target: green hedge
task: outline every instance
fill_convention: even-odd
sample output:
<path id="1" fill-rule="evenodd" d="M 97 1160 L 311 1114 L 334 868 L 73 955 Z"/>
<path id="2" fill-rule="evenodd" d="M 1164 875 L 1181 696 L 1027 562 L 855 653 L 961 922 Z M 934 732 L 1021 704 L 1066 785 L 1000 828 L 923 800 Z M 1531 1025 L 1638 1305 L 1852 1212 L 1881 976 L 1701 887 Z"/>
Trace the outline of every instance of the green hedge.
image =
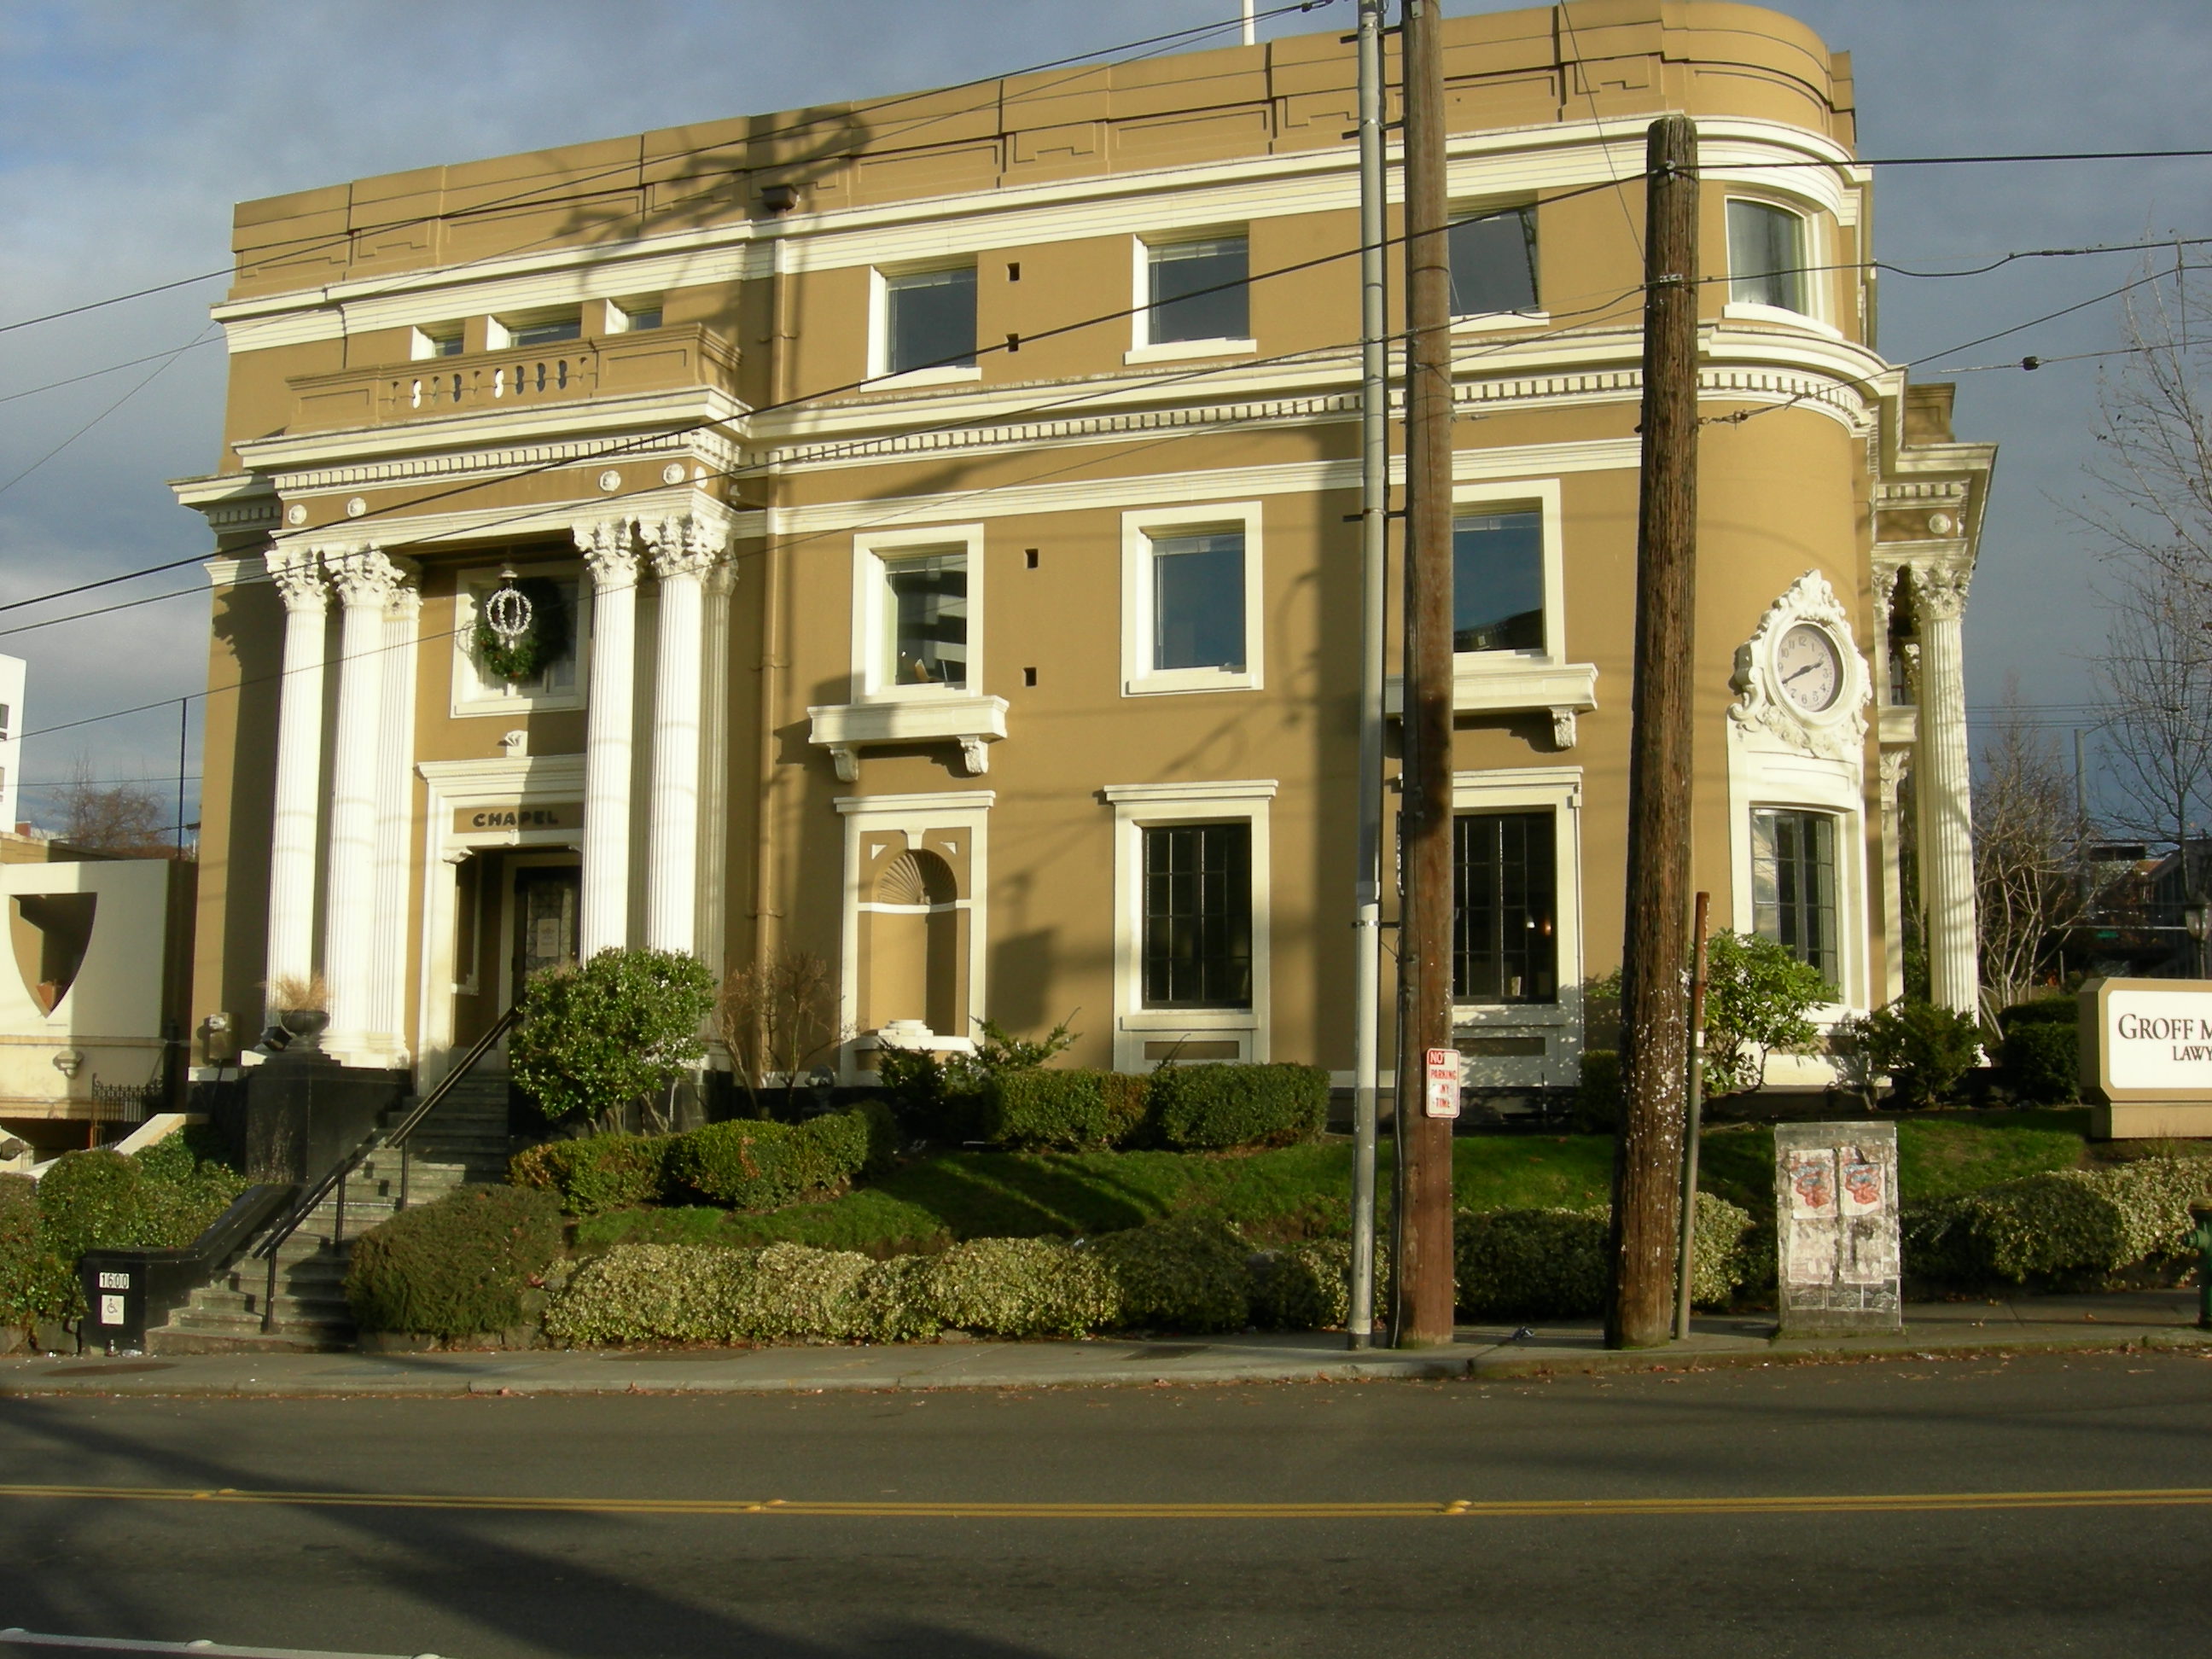
<path id="1" fill-rule="evenodd" d="M 1623 1103 L 1623 1080 L 1620 1053 L 1608 1049 L 1587 1049 L 1582 1056 L 1574 1099 L 1575 1127 L 1580 1133 L 1615 1133 L 1620 1126 Z"/>
<path id="2" fill-rule="evenodd" d="M 1322 1068 L 1290 1063 L 1211 1064 L 1164 1067 L 1152 1074 L 1147 1093 L 1152 1133 L 1161 1145 L 1174 1150 L 1222 1150 L 1288 1145 L 1317 1139 L 1325 1126 L 1329 1097 L 1329 1075 Z"/>
<path id="3" fill-rule="evenodd" d="M 2069 1103 L 2079 1097 L 2081 1063 L 2079 1027 L 2068 1007 L 2069 1020 L 2063 1024 L 2040 1020 L 2016 1022 L 2004 1033 L 1998 1056 L 2005 1083 L 2017 1102 L 2040 1104 Z"/>
<path id="4" fill-rule="evenodd" d="M 1189 1214 L 1104 1236 L 1094 1246 L 1121 1290 L 1121 1322 L 1138 1327 L 1196 1332 L 1242 1329 L 1249 1322 L 1252 1287 L 1249 1248 L 1234 1230 L 1216 1217 Z"/>
<path id="5" fill-rule="evenodd" d="M 896 1133 L 887 1109 L 872 1103 L 851 1111 L 829 1114 L 795 1125 L 754 1119 L 716 1123 L 676 1136 L 599 1135 L 546 1143 L 517 1154 L 508 1166 L 511 1184 L 556 1193 L 565 1212 L 582 1218 L 660 1201 L 689 1191 L 723 1206 L 743 1210 L 768 1210 L 830 1189 L 859 1175 L 886 1167 L 896 1152 Z"/>
<path id="6" fill-rule="evenodd" d="M 581 1218 L 654 1203 L 665 1197 L 669 1179 L 668 1159 L 678 1137 L 607 1134 L 548 1142 L 526 1149 L 510 1160 L 508 1180 L 514 1186 L 556 1193 L 565 1212 Z"/>
<path id="7" fill-rule="evenodd" d="M 1609 1216 L 1606 1210 L 1547 1209 L 1459 1213 L 1454 1231 L 1458 1309 L 1474 1318 L 1579 1317 L 1598 1314 L 1603 1308 L 1608 1274 Z M 1694 1306 L 1724 1306 L 1756 1273 L 1753 1221 L 1749 1212 L 1709 1193 L 1697 1194 L 1698 1222 L 1692 1267 L 1692 1295 Z"/>
<path id="8" fill-rule="evenodd" d="M 0 1322 L 20 1324 L 81 1316 L 85 1310 L 76 1274 L 77 1261 L 88 1249 L 115 1248 L 180 1248 L 189 1244 L 228 1207 L 248 1183 L 237 1171 L 201 1156 L 183 1135 L 173 1135 L 137 1154 L 124 1155 L 106 1148 L 66 1153 L 36 1182 L 17 1176 L 0 1212 Z"/>
<path id="9" fill-rule="evenodd" d="M 1905 1270 L 1917 1279 L 1965 1283 L 2109 1274 L 2140 1265 L 2188 1256 L 2192 1249 L 2190 1206 L 2212 1200 L 2212 1161 L 2154 1158 L 2099 1170 L 2050 1171 L 1948 1199 L 1906 1204 L 1901 1219 Z"/>
<path id="10" fill-rule="evenodd" d="M 1119 1323 L 1122 1302 L 1117 1285 L 1098 1253 L 1083 1245 L 1048 1238 L 987 1238 L 969 1241 L 930 1259 L 925 1285 L 926 1302 L 942 1326 L 1003 1337 L 1073 1336 Z"/>
<path id="11" fill-rule="evenodd" d="M 559 1204 L 551 1193 L 525 1188 L 464 1188 L 429 1204 L 405 1209 L 361 1237 L 355 1243 L 344 1289 L 356 1323 L 362 1330 L 409 1332 L 449 1338 L 505 1330 L 525 1323 L 532 1315 L 532 1292 L 563 1247 Z"/>
<path id="12" fill-rule="evenodd" d="M 1086 1150 L 1127 1144 L 1141 1129 L 1146 1112 L 1147 1081 L 1143 1076 L 1078 1068 L 1048 1068 L 1039 1066 L 997 1072 L 986 1081 L 977 1131 L 981 1138 L 1022 1149 Z"/>
<path id="13" fill-rule="evenodd" d="M 24 1175 L 0 1175 L 0 1326 L 23 1328 L 48 1316 L 56 1277 L 45 1254 L 40 1233 L 38 1184 Z"/>
<path id="14" fill-rule="evenodd" d="M 1349 1240 L 1330 1239 L 1304 1242 L 1263 1255 L 1255 1277 L 1248 1303 L 1250 1321 L 1264 1328 L 1295 1330 L 1335 1328 L 1346 1326 L 1350 1316 L 1350 1272 L 1352 1252 Z M 1379 1274 L 1376 1297 L 1378 1308 L 1383 1304 Z"/>

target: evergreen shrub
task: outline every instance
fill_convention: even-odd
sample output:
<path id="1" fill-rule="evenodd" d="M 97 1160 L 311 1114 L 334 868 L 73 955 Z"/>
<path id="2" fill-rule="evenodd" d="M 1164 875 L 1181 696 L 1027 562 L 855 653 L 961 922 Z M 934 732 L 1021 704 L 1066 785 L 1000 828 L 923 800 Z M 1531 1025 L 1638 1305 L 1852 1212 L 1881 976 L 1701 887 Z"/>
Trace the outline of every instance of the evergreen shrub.
<path id="1" fill-rule="evenodd" d="M 1582 1133 L 1613 1133 L 1619 1129 L 1623 1104 L 1623 1083 L 1620 1054 L 1611 1049 L 1586 1049 L 1582 1056 L 1574 1103 L 1575 1127 Z"/>
<path id="2" fill-rule="evenodd" d="M 929 1260 L 928 1289 L 931 1305 L 944 1327 L 1010 1338 L 1080 1335 L 1118 1323 L 1121 1304 L 1119 1288 L 1106 1262 L 1091 1249 L 1054 1238 L 978 1238 L 957 1245 Z"/>
<path id="3" fill-rule="evenodd" d="M 45 1251 L 40 1227 L 38 1184 L 24 1175 L 0 1175 L 0 1328 L 25 1328 L 48 1316 L 55 1276 Z"/>
<path id="4" fill-rule="evenodd" d="M 137 1154 L 125 1155 L 105 1148 L 66 1153 L 32 1187 L 38 1212 L 36 1260 L 21 1295 L 32 1319 L 78 1317 L 85 1311 L 76 1274 L 77 1261 L 88 1249 L 121 1248 L 176 1249 L 188 1246 L 248 1184 L 234 1169 L 199 1157 L 179 1136 L 171 1136 Z"/>
<path id="5" fill-rule="evenodd" d="M 981 1138 L 1014 1147 L 1033 1150 L 1085 1150 L 1107 1146 L 1113 1139 L 1114 1121 L 1108 1103 L 1107 1079 L 1114 1074 L 1091 1070 L 1032 1067 L 1000 1073 L 988 1079 L 982 1089 Z"/>
<path id="6" fill-rule="evenodd" d="M 2153 1158 L 2103 1169 L 2045 1172 L 1950 1199 L 1906 1204 L 1901 1219 L 1905 1269 L 1916 1279 L 1967 1283 L 2106 1274 L 2188 1256 L 2193 1249 L 2191 1206 L 2212 1200 L 2212 1161 Z"/>
<path id="7" fill-rule="evenodd" d="M 1896 1104 L 1914 1107 L 1933 1106 L 1954 1097 L 1961 1079 L 1976 1066 L 1983 1033 L 1973 1017 L 1931 1002 L 1905 1000 L 1848 1022 L 1844 1030 L 1856 1044 L 1869 1076 L 1885 1072 L 1891 1075 Z"/>
<path id="8" fill-rule="evenodd" d="M 1249 1302 L 1249 1319 L 1263 1328 L 1292 1330 L 1340 1328 L 1349 1321 L 1351 1248 L 1348 1239 L 1310 1240 L 1264 1255 L 1255 1274 Z M 1380 1303 L 1381 1279 L 1377 1277 L 1377 1298 Z"/>
<path id="9" fill-rule="evenodd" d="M 1607 1285 L 1607 1213 L 1602 1210 L 1538 1209 L 1459 1213 L 1454 1228 L 1457 1307 L 1469 1316 L 1480 1318 L 1578 1317 L 1601 1311 Z"/>
<path id="10" fill-rule="evenodd" d="M 669 1178 L 668 1163 L 678 1137 L 607 1134 L 548 1142 L 525 1149 L 509 1161 L 508 1181 L 514 1186 L 549 1191 L 558 1195 L 563 1212 L 578 1218 L 657 1203 L 665 1196 Z"/>
<path id="11" fill-rule="evenodd" d="M 355 1243 L 344 1289 L 356 1323 L 362 1330 L 417 1333 L 447 1338 L 505 1330 L 527 1322 L 536 1285 L 562 1249 L 562 1228 L 558 1201 L 551 1192 L 514 1186 L 461 1188 L 431 1203 L 404 1210 L 362 1236 Z"/>
<path id="12" fill-rule="evenodd" d="M 1121 1295 L 1119 1322 L 1140 1328 L 1200 1332 L 1243 1329 L 1250 1321 L 1250 1250 L 1235 1230 L 1214 1216 L 1194 1214 L 1170 1218 L 1100 1237 L 1091 1248 L 1110 1273 Z"/>
<path id="13" fill-rule="evenodd" d="M 2078 1099 L 2080 1083 L 2079 1012 L 2074 1001 L 2052 999 L 2002 1010 L 1997 1020 L 2002 1035 L 1998 1060 L 2004 1083 L 2016 1101 L 2039 1104 L 2066 1103 Z"/>
<path id="14" fill-rule="evenodd" d="M 1208 1064 L 1164 1066 L 1152 1075 L 1147 1095 L 1151 1130 L 1160 1144 L 1172 1150 L 1224 1150 L 1284 1146 L 1316 1139 L 1325 1127 L 1329 1096 L 1329 1073 L 1319 1067 L 1279 1061 L 1272 1064 Z"/>
<path id="15" fill-rule="evenodd" d="M 764 1120 L 737 1120 L 708 1125 L 673 1138 L 666 1164 L 670 1188 L 687 1188 L 712 1202 L 746 1211 L 773 1209 L 829 1189 L 887 1161 L 896 1146 L 890 1116 L 878 1103 L 848 1112 L 829 1114 L 794 1125 Z"/>

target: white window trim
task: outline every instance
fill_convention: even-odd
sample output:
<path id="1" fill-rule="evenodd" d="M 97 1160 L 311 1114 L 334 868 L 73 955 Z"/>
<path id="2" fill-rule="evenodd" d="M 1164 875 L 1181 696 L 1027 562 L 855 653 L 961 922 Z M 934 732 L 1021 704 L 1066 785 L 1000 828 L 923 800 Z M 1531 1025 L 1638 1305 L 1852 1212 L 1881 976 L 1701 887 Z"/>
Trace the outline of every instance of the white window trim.
<path id="1" fill-rule="evenodd" d="M 1582 939 L 1580 860 L 1583 769 L 1579 766 L 1454 773 L 1454 815 L 1550 809 L 1553 813 L 1556 941 L 1555 969 L 1560 992 L 1556 1004 L 1482 1003 L 1455 999 L 1454 1025 L 1571 1025 L 1579 1030 L 1584 970 Z"/>
<path id="2" fill-rule="evenodd" d="M 1264 557 L 1261 532 L 1262 504 L 1256 501 L 1140 510 L 1124 513 L 1121 521 L 1122 693 L 1125 696 L 1261 690 L 1263 685 Z M 1236 526 L 1243 534 L 1245 666 L 1241 672 L 1206 668 L 1156 671 L 1152 668 L 1153 532 L 1200 529 L 1211 526 Z"/>
<path id="3" fill-rule="evenodd" d="M 1249 228 L 1241 226 L 1202 232 L 1181 230 L 1152 242 L 1141 235 L 1132 239 L 1132 343 L 1124 358 L 1125 366 L 1257 353 L 1256 339 L 1229 337 L 1157 343 L 1151 337 L 1150 254 L 1153 247 L 1241 237 L 1247 242 L 1248 323 L 1249 298 Z"/>
<path id="4" fill-rule="evenodd" d="M 1760 322 L 1809 330 L 1837 341 L 1844 337 L 1830 316 L 1831 260 L 1828 234 L 1823 213 L 1814 204 L 1783 195 L 1735 189 L 1726 193 L 1723 215 L 1723 251 L 1729 250 L 1726 204 L 1741 200 L 1789 212 L 1798 222 L 1803 268 L 1800 273 L 1802 290 L 1808 305 L 1803 312 L 1734 299 L 1732 252 L 1729 260 L 1728 297 L 1722 309 L 1727 320 Z"/>
<path id="5" fill-rule="evenodd" d="M 1756 933 L 1751 818 L 1760 811 L 1796 811 L 1817 814 L 1834 819 L 1838 977 L 1840 1002 L 1817 1005 L 1810 1017 L 1825 1030 L 1869 1006 L 1868 995 L 1868 885 L 1865 867 L 1869 857 L 1863 804 L 1855 799 L 1846 800 L 1840 788 L 1825 788 L 1808 779 L 1809 787 L 1791 793 L 1778 788 L 1774 774 L 1787 768 L 1769 763 L 1765 789 L 1736 810 L 1731 827 L 1731 853 L 1735 890 L 1735 930 L 1747 936 Z"/>
<path id="6" fill-rule="evenodd" d="M 891 373 L 889 308 L 890 280 L 893 277 L 961 269 L 980 270 L 975 258 L 870 268 L 867 373 L 868 390 L 916 388 L 933 386 L 980 383 L 981 365 L 941 365 L 895 374 Z"/>
<path id="7" fill-rule="evenodd" d="M 1545 647 L 1540 652 L 1510 649 L 1454 653 L 1455 678 L 1479 678 L 1486 672 L 1516 670 L 1533 663 L 1558 667 L 1566 663 L 1564 606 L 1564 539 L 1561 482 L 1555 477 L 1535 480 L 1454 483 L 1453 501 L 1455 517 L 1481 517 L 1484 507 L 1498 511 L 1534 505 L 1540 517 Z"/>
<path id="8" fill-rule="evenodd" d="M 983 681 L 984 588 L 983 576 L 984 528 L 981 524 L 963 525 L 864 533 L 854 537 L 853 558 L 852 667 L 850 701 L 855 703 L 919 702 L 981 696 Z M 968 586 L 967 683 L 960 687 L 886 684 L 882 678 L 883 645 L 887 621 L 884 569 L 888 558 L 926 550 L 957 548 L 966 559 Z"/>
<path id="9" fill-rule="evenodd" d="M 969 842 L 968 896 L 958 903 L 969 915 L 966 1028 L 951 1036 L 964 1036 L 988 1007 L 985 979 L 988 953 L 988 814 L 997 797 L 988 789 L 865 797 L 835 797 L 834 805 L 844 820 L 844 863 L 840 965 L 841 1030 L 852 1031 L 858 1018 L 860 921 L 866 878 L 860 851 L 865 834 L 894 830 L 906 834 L 910 845 L 920 846 L 925 834 L 957 829 L 965 833 Z M 857 1066 L 863 1039 L 849 1038 L 842 1044 L 838 1067 L 841 1081 L 848 1086 L 873 1080 Z"/>
<path id="10" fill-rule="evenodd" d="M 474 718 L 576 710 L 586 708 L 589 676 L 593 585 L 573 562 L 542 561 L 511 566 L 519 578 L 540 577 L 575 586 L 571 617 L 574 686 L 569 690 L 547 694 L 511 691 L 471 694 L 468 688 L 481 685 L 472 649 L 477 620 L 474 587 L 497 581 L 502 564 L 492 563 L 464 568 L 457 574 L 453 639 L 450 712 L 453 718 Z"/>
<path id="11" fill-rule="evenodd" d="M 455 321 L 444 324 L 414 326 L 410 331 L 410 361 L 435 360 L 447 355 L 441 348 L 446 341 L 464 339 L 462 325 Z"/>
<path id="12" fill-rule="evenodd" d="M 1279 787 L 1276 779 L 1109 786 L 1099 792 L 1114 808 L 1115 1018 L 1113 1062 L 1118 1071 L 1146 1071 L 1158 1062 L 1145 1058 L 1146 1043 L 1182 1037 L 1212 1042 L 1235 1040 L 1243 1061 L 1264 1061 L 1271 1058 L 1271 951 L 1270 804 Z M 1246 1009 L 1146 1009 L 1142 1001 L 1143 886 L 1143 831 L 1149 827 L 1186 822 L 1233 822 L 1241 819 L 1249 823 L 1253 974 L 1251 1006 Z"/>

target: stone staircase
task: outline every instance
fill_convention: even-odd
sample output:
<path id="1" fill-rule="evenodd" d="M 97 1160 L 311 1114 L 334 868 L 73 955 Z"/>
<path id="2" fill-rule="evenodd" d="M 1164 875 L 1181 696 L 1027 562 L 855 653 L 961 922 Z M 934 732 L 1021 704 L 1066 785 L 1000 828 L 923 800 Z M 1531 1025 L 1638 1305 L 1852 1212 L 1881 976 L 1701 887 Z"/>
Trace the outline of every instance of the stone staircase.
<path id="1" fill-rule="evenodd" d="M 146 1337 L 149 1353 L 252 1351 L 323 1351 L 350 1348 L 356 1335 L 343 1290 L 352 1242 L 400 1207 L 403 1182 L 402 1151 L 385 1148 L 364 1161 L 345 1182 L 342 1228 L 337 1194 L 328 1197 L 279 1248 L 273 1320 L 264 1333 L 263 1317 L 269 1289 L 267 1261 L 243 1253 Z M 405 1202 L 410 1206 L 429 1201 L 462 1185 L 503 1182 L 511 1143 L 507 1124 L 507 1078 L 503 1072 L 478 1071 L 464 1079 L 412 1135 L 404 1160 Z M 411 1097 L 394 1118 L 414 1107 Z"/>

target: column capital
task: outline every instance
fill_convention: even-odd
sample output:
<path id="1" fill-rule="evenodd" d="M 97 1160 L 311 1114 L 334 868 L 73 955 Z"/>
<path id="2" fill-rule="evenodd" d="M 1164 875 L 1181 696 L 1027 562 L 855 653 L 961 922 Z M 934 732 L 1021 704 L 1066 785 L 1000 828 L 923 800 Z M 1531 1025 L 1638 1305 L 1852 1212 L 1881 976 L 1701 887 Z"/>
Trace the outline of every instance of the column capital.
<path id="1" fill-rule="evenodd" d="M 1888 626 L 1894 594 L 1902 573 L 1902 568 L 1897 565 L 1877 563 L 1873 567 L 1872 580 L 1885 628 Z"/>
<path id="2" fill-rule="evenodd" d="M 350 547 L 323 550 L 322 562 L 331 586 L 348 611 L 361 607 L 382 611 L 398 591 L 411 583 L 418 569 L 412 561 L 389 556 L 375 544 L 360 544 Z"/>
<path id="3" fill-rule="evenodd" d="M 330 593 L 323 572 L 320 552 L 314 548 L 296 544 L 278 544 L 270 547 L 263 556 L 264 568 L 277 590 L 288 611 L 322 611 L 327 609 Z"/>
<path id="4" fill-rule="evenodd" d="M 617 587 L 635 586 L 641 562 L 636 547 L 637 521 L 630 517 L 617 517 L 578 523 L 572 527 L 574 542 L 591 574 L 596 592 L 604 592 Z"/>
<path id="5" fill-rule="evenodd" d="M 1879 787 L 1881 802 L 1885 811 L 1894 811 L 1899 805 L 1902 785 L 1910 769 L 1911 751 L 1900 749 L 1883 750 L 1879 758 Z"/>
<path id="6" fill-rule="evenodd" d="M 386 611 L 386 618 L 398 620 L 412 620 L 419 617 L 422 604 L 422 594 L 419 587 L 411 579 L 392 589 L 387 600 Z"/>
<path id="7" fill-rule="evenodd" d="M 1972 574 L 1970 567 L 1957 565 L 1916 565 L 1911 567 L 1913 597 L 1922 616 L 1928 620 L 1955 623 L 1963 617 Z"/>
<path id="8" fill-rule="evenodd" d="M 639 522 L 639 533 L 651 556 L 655 573 L 662 578 L 702 575 L 724 558 L 726 549 L 726 538 L 699 516 L 687 515 Z"/>

